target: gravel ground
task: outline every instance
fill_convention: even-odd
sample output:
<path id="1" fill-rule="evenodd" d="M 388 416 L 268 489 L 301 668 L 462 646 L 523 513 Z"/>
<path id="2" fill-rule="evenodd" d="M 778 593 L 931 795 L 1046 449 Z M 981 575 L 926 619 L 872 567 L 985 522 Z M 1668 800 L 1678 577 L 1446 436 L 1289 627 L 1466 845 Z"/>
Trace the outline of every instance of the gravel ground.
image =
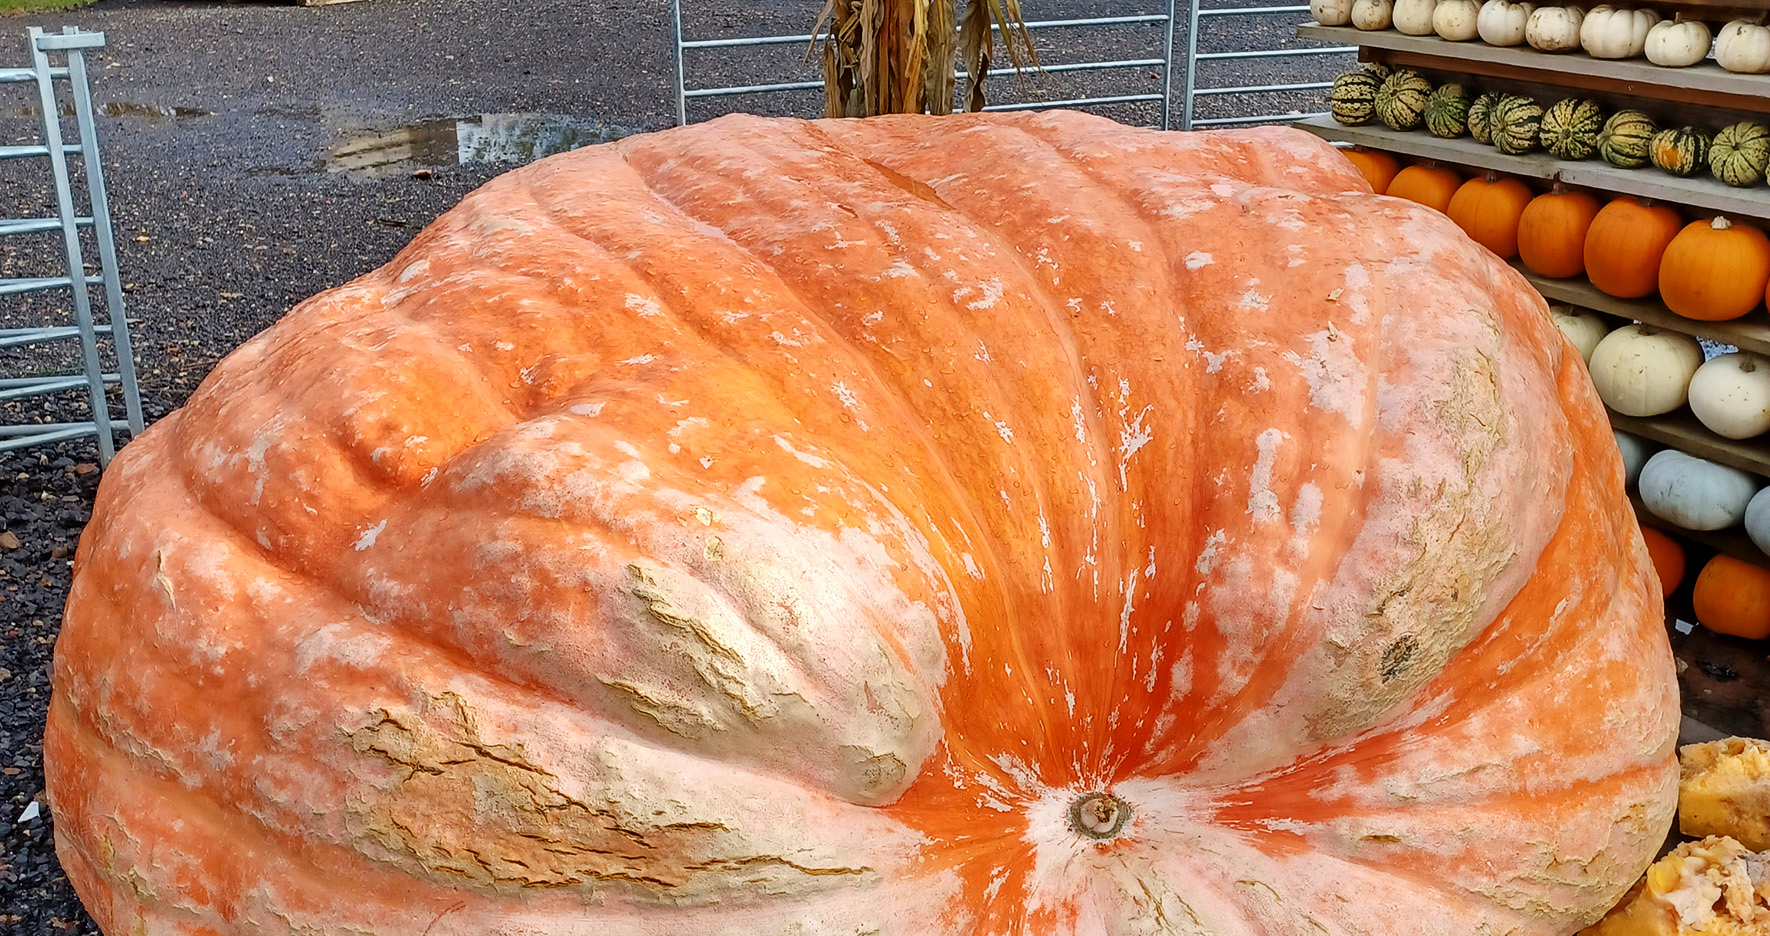
<path id="1" fill-rule="evenodd" d="M 24 63 L 24 25 L 105 30 L 110 44 L 93 63 L 94 99 L 104 107 L 99 129 L 149 421 L 179 406 L 218 359 L 306 297 L 382 265 L 424 225 L 508 165 L 454 162 L 461 136 L 512 123 L 478 115 L 572 115 L 572 121 L 536 120 L 542 138 L 588 139 L 668 126 L 674 115 L 668 6 L 663 0 L 387 0 L 312 8 L 162 0 L 105 0 L 73 14 L 0 19 L 1 66 Z M 70 577 L 70 556 L 90 509 L 99 474 L 90 442 L 0 456 L 0 934 L 97 934 L 62 875 L 52 852 L 50 816 L 42 809 L 41 731 L 50 691 L 47 669 Z M 756 0 L 719 12 L 706 0 L 688 0 L 690 38 L 804 32 L 816 0 Z M 996 81 L 991 99 L 1003 102 L 1160 91 L 1160 68 Z M 1044 32 L 1040 47 L 1045 63 L 1161 56 L 1161 34 L 1148 27 Z M 811 75 L 801 46 L 691 59 L 692 83 L 704 87 Z M 50 213 L 46 167 L 16 161 L 0 165 L 0 216 Z M 1215 26 L 1199 40 L 1205 51 L 1286 43 L 1296 13 Z M 0 276 L 55 275 L 55 243 L 0 243 Z M 1032 18 L 1155 12 L 1162 7 L 1109 0 L 1026 1 Z M 0 404 L 0 422 L 84 418 L 78 397 Z M 0 95 L 0 143 L 34 142 L 39 128 L 25 95 Z M 1200 72 L 1205 85 L 1271 82 L 1280 64 L 1228 63 Z M 51 296 L 0 301 L 0 326 L 64 317 Z M 721 108 L 812 115 L 817 97 L 726 100 Z M 1334 56 L 1285 73 L 1294 81 L 1331 77 L 1347 60 Z M 1214 98 L 1202 117 L 1261 111 L 1246 97 Z M 1106 112 L 1131 123 L 1153 123 L 1160 112 L 1140 104 Z M 0 358 L 0 371 L 44 367 L 43 359 Z M 1304 95 L 1277 101 L 1277 109 L 1320 106 Z M 403 154 L 411 160 L 378 167 L 369 164 Z"/>

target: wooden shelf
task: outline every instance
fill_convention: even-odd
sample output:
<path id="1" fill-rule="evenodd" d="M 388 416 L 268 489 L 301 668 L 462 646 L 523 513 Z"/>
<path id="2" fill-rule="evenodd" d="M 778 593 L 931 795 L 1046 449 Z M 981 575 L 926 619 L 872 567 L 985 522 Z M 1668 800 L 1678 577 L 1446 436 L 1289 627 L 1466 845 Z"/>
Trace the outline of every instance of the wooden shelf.
<path id="1" fill-rule="evenodd" d="M 1630 499 L 1640 523 L 1676 537 L 1700 544 L 1718 552 L 1763 567 L 1770 568 L 1770 557 L 1760 551 L 1741 528 L 1713 531 L 1688 530 L 1653 515 L 1636 495 L 1631 494 Z"/>
<path id="2" fill-rule="evenodd" d="M 1764 441 L 1727 439 L 1708 430 L 1685 408 L 1655 417 L 1633 417 L 1607 410 L 1612 427 L 1658 442 L 1695 456 L 1770 478 L 1770 448 Z"/>
<path id="3" fill-rule="evenodd" d="M 1604 294 L 1584 279 L 1554 279 L 1535 274 L 1514 260 L 1512 265 L 1548 300 L 1570 304 L 1720 343 L 1735 346 L 1742 350 L 1770 356 L 1770 322 L 1763 313 L 1754 312 L 1740 319 L 1722 322 L 1705 322 L 1688 319 L 1671 312 L 1657 298 L 1639 299 L 1621 299 Z"/>
<path id="4" fill-rule="evenodd" d="M 1500 47 L 1478 42 L 1452 42 L 1433 36 L 1407 36 L 1395 30 L 1363 31 L 1350 26 L 1328 27 L 1312 23 L 1298 27 L 1298 36 L 1339 45 L 1355 45 L 1381 51 L 1386 62 L 1649 98 L 1770 114 L 1770 76 L 1734 74 L 1709 61 L 1685 68 L 1660 67 L 1642 59 L 1618 60 L 1596 59 L 1582 52 L 1544 53 L 1527 46 Z"/>
<path id="5" fill-rule="evenodd" d="M 1770 187 L 1731 188 L 1709 177 L 1679 178 L 1651 168 L 1632 170 L 1620 169 L 1598 160 L 1565 161 L 1540 152 L 1514 157 L 1468 138 L 1444 139 L 1426 133 L 1393 131 L 1381 126 L 1346 127 L 1326 116 L 1298 121 L 1295 125 L 1330 141 L 1345 142 L 1436 161 L 1542 180 L 1558 180 L 1567 184 L 1701 208 L 1720 213 L 1770 220 Z"/>

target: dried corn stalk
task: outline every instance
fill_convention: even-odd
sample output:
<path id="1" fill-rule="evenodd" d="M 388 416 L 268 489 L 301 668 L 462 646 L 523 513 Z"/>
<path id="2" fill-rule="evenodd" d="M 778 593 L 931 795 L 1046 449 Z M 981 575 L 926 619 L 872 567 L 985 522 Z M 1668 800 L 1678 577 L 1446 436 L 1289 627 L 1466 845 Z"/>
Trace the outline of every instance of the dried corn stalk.
<path id="1" fill-rule="evenodd" d="M 823 48 L 827 117 L 854 117 L 893 113 L 951 113 L 954 94 L 955 47 L 968 76 L 965 100 L 967 110 L 980 110 L 984 104 L 983 83 L 995 53 L 994 26 L 1000 29 L 1010 63 L 1017 69 L 1038 64 L 1017 0 L 969 0 L 960 24 L 953 0 L 827 0 L 814 33 L 828 32 Z"/>

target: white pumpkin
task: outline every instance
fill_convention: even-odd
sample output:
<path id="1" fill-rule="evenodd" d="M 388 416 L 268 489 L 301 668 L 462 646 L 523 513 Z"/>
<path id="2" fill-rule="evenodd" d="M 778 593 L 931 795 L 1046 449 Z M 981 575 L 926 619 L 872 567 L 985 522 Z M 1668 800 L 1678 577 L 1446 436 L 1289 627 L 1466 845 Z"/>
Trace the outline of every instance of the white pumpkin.
<path id="1" fill-rule="evenodd" d="M 1643 53 L 1648 32 L 1661 18 L 1656 12 L 1646 9 L 1619 9 L 1606 4 L 1595 7 L 1585 15 L 1581 23 L 1580 46 L 1593 57 L 1604 59 L 1624 59 L 1636 57 Z"/>
<path id="2" fill-rule="evenodd" d="M 1539 7 L 1528 17 L 1525 30 L 1525 38 L 1530 46 L 1540 51 L 1551 52 L 1567 51 L 1579 48 L 1584 12 L 1580 6 Z"/>
<path id="3" fill-rule="evenodd" d="M 1724 69 L 1730 72 L 1750 74 L 1761 74 L 1770 73 L 1770 28 L 1750 20 L 1740 19 L 1727 23 L 1720 31 L 1715 41 L 1714 53 L 1717 63 Z"/>
<path id="4" fill-rule="evenodd" d="M 1514 3 L 1509 0 L 1488 0 L 1481 7 L 1477 24 L 1479 37 L 1487 44 L 1498 46 L 1515 46 L 1524 42 L 1526 22 L 1535 9 L 1534 4 L 1527 2 Z"/>
<path id="5" fill-rule="evenodd" d="M 1611 409 L 1628 416 L 1643 417 L 1664 414 L 1685 404 L 1689 382 L 1703 362 L 1703 353 L 1696 339 L 1684 334 L 1638 324 L 1618 328 L 1604 337 L 1597 345 L 1588 364 L 1591 378 L 1601 398 Z"/>
<path id="6" fill-rule="evenodd" d="M 1762 484 L 1755 475 L 1695 457 L 1671 448 L 1655 453 L 1643 466 L 1639 479 L 1639 492 L 1643 503 L 1652 514 L 1684 529 L 1695 530 L 1717 530 L 1729 528 L 1741 522 L 1751 501 Z"/>
<path id="7" fill-rule="evenodd" d="M 1583 361 L 1589 364 L 1594 350 L 1609 330 L 1603 319 L 1595 313 L 1584 311 L 1572 306 L 1562 305 L 1551 308 L 1554 324 L 1579 352 Z"/>
<path id="8" fill-rule="evenodd" d="M 1311 15 L 1316 23 L 1326 26 L 1345 26 L 1351 21 L 1352 0 L 1310 0 L 1309 7 Z"/>
<path id="9" fill-rule="evenodd" d="M 1393 27 L 1405 35 L 1418 36 L 1429 35 L 1433 33 L 1432 19 L 1438 0 L 1397 0 L 1394 5 L 1393 18 Z"/>
<path id="10" fill-rule="evenodd" d="M 1647 59 L 1654 64 L 1666 67 L 1686 67 L 1702 61 L 1707 57 L 1712 40 L 1712 35 L 1707 25 L 1699 21 L 1683 19 L 1681 14 L 1676 20 L 1658 22 L 1649 29 L 1644 48 Z"/>
<path id="11" fill-rule="evenodd" d="M 1644 464 L 1652 453 L 1652 447 L 1647 441 L 1628 433 L 1613 429 L 1613 435 L 1621 456 L 1625 472 L 1625 485 L 1632 488 L 1636 485 Z"/>
<path id="12" fill-rule="evenodd" d="M 1747 534 L 1760 551 L 1770 554 L 1770 493 L 1770 487 L 1766 487 L 1758 492 L 1749 503 L 1744 518 L 1744 523 Z"/>
<path id="13" fill-rule="evenodd" d="M 1702 365 L 1692 377 L 1688 390 L 1690 408 L 1700 421 L 1713 432 L 1730 439 L 1752 438 L 1770 430 L 1770 360 L 1751 353 L 1735 352 L 1714 357 Z"/>
<path id="14" fill-rule="evenodd" d="M 1439 0 L 1433 11 L 1433 31 L 1440 37 L 1449 41 L 1467 41 L 1477 38 L 1480 0 Z"/>
<path id="15" fill-rule="evenodd" d="M 1351 9 L 1351 19 L 1354 26 L 1361 30 L 1373 31 L 1389 29 L 1392 21 L 1393 5 L 1392 0 L 1355 0 Z"/>

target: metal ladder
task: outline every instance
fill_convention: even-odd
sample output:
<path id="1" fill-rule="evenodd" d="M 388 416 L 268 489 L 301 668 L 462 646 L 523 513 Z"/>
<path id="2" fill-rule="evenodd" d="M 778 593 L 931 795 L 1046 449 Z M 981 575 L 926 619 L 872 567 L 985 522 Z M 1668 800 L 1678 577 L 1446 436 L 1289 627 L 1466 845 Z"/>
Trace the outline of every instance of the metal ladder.
<path id="1" fill-rule="evenodd" d="M 0 159 L 49 157 L 55 182 L 58 218 L 0 219 L 0 236 L 62 232 L 68 274 L 48 277 L 0 278 L 0 296 L 69 288 L 76 325 L 0 328 L 0 349 L 19 348 L 53 341 L 80 340 L 83 374 L 0 377 L 0 402 L 86 388 L 94 417 L 90 421 L 0 425 L 0 452 L 96 435 L 100 465 L 108 464 L 117 448 L 116 434 L 124 428 L 133 436 L 143 432 L 143 415 L 127 327 L 112 228 L 97 147 L 94 117 L 84 58 L 85 50 L 104 47 L 105 34 L 69 27 L 54 35 L 33 26 L 27 31 L 33 57 L 32 67 L 0 69 L 0 83 L 35 84 L 43 121 L 43 136 L 40 144 L 0 146 Z M 76 143 L 63 143 L 60 106 L 53 81 L 67 79 L 79 136 Z M 78 215 L 68 165 L 68 156 L 79 155 L 84 172 L 90 215 Z M 88 275 L 80 230 L 91 229 L 99 257 L 99 275 Z M 113 374 L 103 371 L 98 340 L 102 334 L 111 337 L 117 368 Z M 107 401 L 107 385 L 120 386 L 126 414 L 120 419 L 113 415 Z M 91 293 L 96 286 L 103 288 L 105 323 L 95 323 Z M 66 52 L 66 66 L 51 66 L 49 54 Z"/>

